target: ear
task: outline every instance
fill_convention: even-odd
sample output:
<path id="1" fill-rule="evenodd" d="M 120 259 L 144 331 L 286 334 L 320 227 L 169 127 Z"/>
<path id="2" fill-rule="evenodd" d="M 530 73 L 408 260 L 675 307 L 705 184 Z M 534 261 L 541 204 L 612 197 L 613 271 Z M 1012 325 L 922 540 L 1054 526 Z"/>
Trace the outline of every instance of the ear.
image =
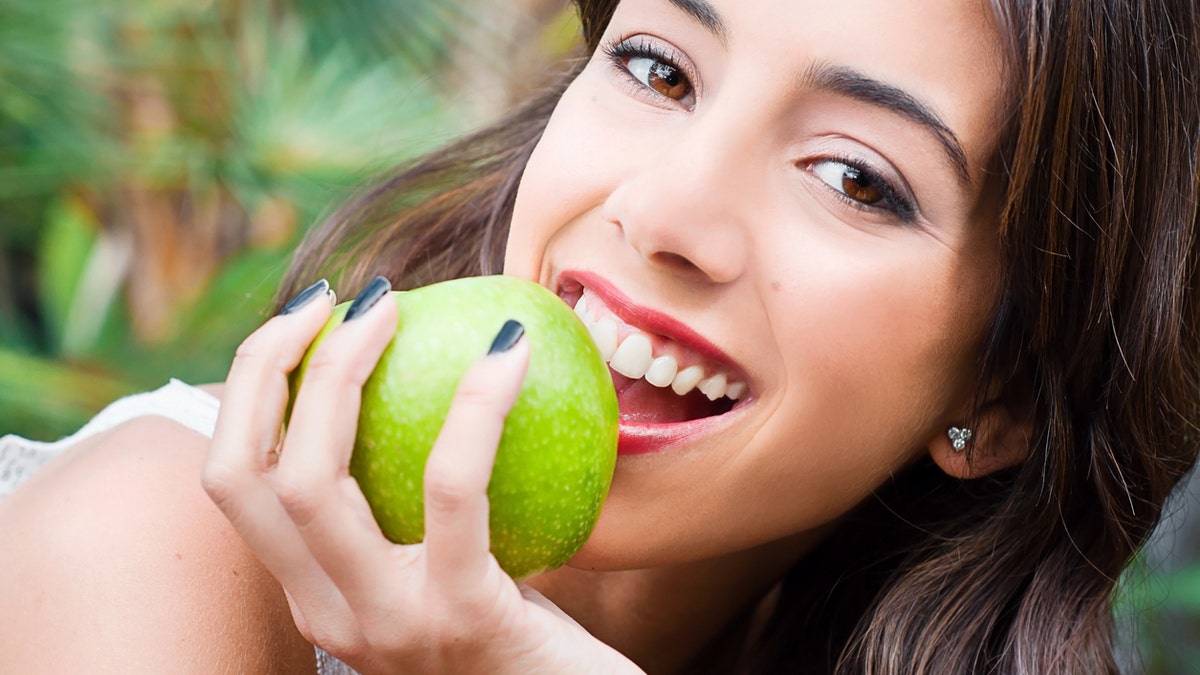
<path id="1" fill-rule="evenodd" d="M 1029 457 L 1033 423 L 1033 410 L 1032 397 L 1023 378 L 1018 378 L 1017 383 L 1011 383 L 1005 387 L 1005 391 L 957 424 L 950 422 L 929 441 L 928 449 L 933 460 L 947 475 L 962 479 L 981 478 L 994 472 L 1016 466 L 1024 462 Z M 949 432 L 952 426 L 971 428 L 971 435 L 961 450 L 955 448 Z"/>

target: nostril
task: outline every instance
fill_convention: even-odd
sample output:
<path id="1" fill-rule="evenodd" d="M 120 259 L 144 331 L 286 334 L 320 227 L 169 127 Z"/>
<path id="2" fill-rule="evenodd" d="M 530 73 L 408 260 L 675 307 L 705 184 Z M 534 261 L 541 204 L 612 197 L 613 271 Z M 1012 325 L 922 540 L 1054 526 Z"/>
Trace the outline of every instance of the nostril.
<path id="1" fill-rule="evenodd" d="M 677 269 L 690 271 L 699 269 L 698 266 L 686 257 L 678 253 L 662 251 L 655 254 L 654 259 L 660 263 Z"/>

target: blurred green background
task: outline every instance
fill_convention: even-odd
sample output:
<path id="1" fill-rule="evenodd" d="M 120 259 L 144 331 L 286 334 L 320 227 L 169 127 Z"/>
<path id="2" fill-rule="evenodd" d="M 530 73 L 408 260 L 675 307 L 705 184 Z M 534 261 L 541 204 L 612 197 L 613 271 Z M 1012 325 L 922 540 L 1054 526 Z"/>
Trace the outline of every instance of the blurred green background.
<path id="1" fill-rule="evenodd" d="M 72 432 L 110 401 L 124 394 L 161 386 L 170 376 L 196 383 L 222 380 L 237 343 L 264 319 L 292 248 L 304 231 L 371 173 L 478 126 L 544 80 L 547 68 L 577 47 L 577 23 L 565 0 L 0 0 L 0 432 L 47 440 Z M 1181 516 L 1127 574 L 1117 605 L 1129 672 L 1200 673 L 1200 575 L 1196 519 Z"/>
<path id="2" fill-rule="evenodd" d="M 370 173 L 435 146 L 483 122 L 544 79 L 543 72 L 577 45 L 576 17 L 563 0 L 277 0 L 0 0 L 0 431 L 49 440 L 74 429 L 117 395 L 162 385 L 169 376 L 195 383 L 222 380 L 236 344 L 262 321 L 292 248 L 304 230 Z"/>

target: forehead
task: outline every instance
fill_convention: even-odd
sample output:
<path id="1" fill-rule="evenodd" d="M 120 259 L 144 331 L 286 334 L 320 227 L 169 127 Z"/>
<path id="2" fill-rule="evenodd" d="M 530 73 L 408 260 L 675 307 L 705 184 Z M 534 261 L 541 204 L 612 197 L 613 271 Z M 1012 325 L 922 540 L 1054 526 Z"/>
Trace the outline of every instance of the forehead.
<path id="1" fill-rule="evenodd" d="M 654 30 L 660 24 L 668 33 L 670 24 L 690 25 L 694 31 L 710 34 L 732 62 L 747 64 L 756 74 L 769 73 L 778 81 L 778 91 L 802 93 L 806 85 L 805 76 L 817 66 L 847 69 L 906 92 L 930 109 L 958 136 L 966 149 L 972 174 L 981 172 L 993 148 L 1002 118 L 1005 64 L 996 12 L 988 0 L 707 0 L 621 0 L 614 17 L 617 31 Z M 626 20 L 640 25 L 622 26 Z"/>

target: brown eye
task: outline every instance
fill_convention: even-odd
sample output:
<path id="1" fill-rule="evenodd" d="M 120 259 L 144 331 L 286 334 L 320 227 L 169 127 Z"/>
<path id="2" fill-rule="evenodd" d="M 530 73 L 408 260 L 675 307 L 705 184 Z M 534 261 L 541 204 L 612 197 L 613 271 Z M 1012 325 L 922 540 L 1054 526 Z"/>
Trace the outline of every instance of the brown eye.
<path id="1" fill-rule="evenodd" d="M 887 200 L 886 188 L 878 177 L 857 167 L 835 160 L 822 160 L 812 165 L 811 172 L 832 188 L 854 202 L 868 206 L 873 206 Z"/>
<path id="2" fill-rule="evenodd" d="M 823 158 L 808 165 L 806 169 L 853 206 L 865 210 L 892 213 L 902 222 L 913 222 L 917 216 L 917 208 L 911 197 L 894 187 L 893 183 L 872 169 L 852 163 L 848 160 L 841 160 L 830 158 Z"/>
<path id="3" fill-rule="evenodd" d="M 686 78 L 675 67 L 661 63 L 655 63 L 649 72 L 648 85 L 663 95 L 674 100 L 679 100 L 688 94 L 690 88 Z"/>
<path id="4" fill-rule="evenodd" d="M 850 198 L 865 204 L 873 205 L 883 200 L 884 196 L 878 185 L 868 176 L 855 167 L 846 166 L 842 173 L 842 191 Z"/>
<path id="5" fill-rule="evenodd" d="M 651 57 L 638 56 L 628 58 L 625 62 L 625 66 L 629 73 L 639 82 L 666 98 L 691 106 L 694 102 L 693 87 L 684 73 L 678 68 L 668 63 Z"/>

